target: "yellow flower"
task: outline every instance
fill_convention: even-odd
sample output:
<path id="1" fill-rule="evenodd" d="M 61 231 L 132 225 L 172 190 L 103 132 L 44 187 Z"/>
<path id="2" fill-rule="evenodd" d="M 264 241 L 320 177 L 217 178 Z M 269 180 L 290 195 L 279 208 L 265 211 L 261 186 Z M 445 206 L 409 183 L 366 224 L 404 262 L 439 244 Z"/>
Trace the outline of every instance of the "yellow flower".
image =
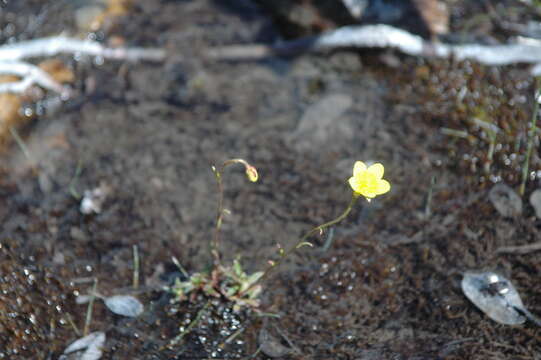
<path id="1" fill-rule="evenodd" d="M 355 193 L 363 196 L 369 200 L 390 190 L 390 183 L 382 178 L 384 173 L 384 168 L 382 164 L 376 163 L 368 167 L 362 161 L 358 161 L 354 164 L 353 175 L 348 182 Z"/>

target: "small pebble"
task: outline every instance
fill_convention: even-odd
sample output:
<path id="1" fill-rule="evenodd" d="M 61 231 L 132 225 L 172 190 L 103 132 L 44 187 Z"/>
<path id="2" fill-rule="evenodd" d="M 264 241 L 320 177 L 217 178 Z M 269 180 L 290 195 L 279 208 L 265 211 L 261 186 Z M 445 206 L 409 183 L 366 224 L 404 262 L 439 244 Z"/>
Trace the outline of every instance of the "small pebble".
<path id="1" fill-rule="evenodd" d="M 102 211 L 102 207 L 109 194 L 111 193 L 111 189 L 107 185 L 102 183 L 100 186 L 92 190 L 85 190 L 83 199 L 81 200 L 80 209 L 81 213 L 88 215 L 93 213 L 98 214 Z"/>
<path id="2" fill-rule="evenodd" d="M 536 189 L 531 195 L 529 200 L 531 204 L 535 211 L 536 215 L 537 218 L 541 218 L 541 189 Z"/>
<path id="3" fill-rule="evenodd" d="M 80 241 L 85 241 L 87 238 L 86 234 L 79 228 L 74 226 L 70 228 L 70 235 L 73 240 Z"/>
<path id="4" fill-rule="evenodd" d="M 466 272 L 461 283 L 462 289 L 466 297 L 489 317 L 497 322 L 508 325 L 516 325 L 524 323 L 526 319 L 524 315 L 525 309 L 521 299 L 518 293 L 512 284 L 505 278 L 493 272 Z"/>
<path id="5" fill-rule="evenodd" d="M 499 183 L 492 187 L 489 193 L 489 199 L 497 211 L 504 217 L 512 218 L 520 216 L 522 212 L 522 201 L 518 194 L 511 188 L 505 184 Z"/>
<path id="6" fill-rule="evenodd" d="M 365 11 L 369 4 L 369 0 L 342 0 L 342 2 L 349 12 L 351 16 L 357 20 L 360 20 Z"/>
<path id="7" fill-rule="evenodd" d="M 58 360 L 63 360 L 69 358 L 65 355 L 80 351 L 85 351 L 77 358 L 83 360 L 99 360 L 102 356 L 102 349 L 106 340 L 106 336 L 104 332 L 97 331 L 99 332 L 93 332 L 86 336 L 75 341 L 66 348 L 63 355 Z"/>
<path id="8" fill-rule="evenodd" d="M 118 315 L 129 317 L 136 317 L 140 315 L 144 310 L 143 305 L 135 297 L 127 295 L 118 295 L 105 298 L 103 300 L 108 309 Z"/>
<path id="9" fill-rule="evenodd" d="M 258 337 L 258 341 L 260 346 L 261 351 L 266 355 L 272 358 L 281 358 L 291 353 L 292 349 L 281 344 L 279 340 L 272 335 L 264 328 L 262 328 L 259 333 Z"/>

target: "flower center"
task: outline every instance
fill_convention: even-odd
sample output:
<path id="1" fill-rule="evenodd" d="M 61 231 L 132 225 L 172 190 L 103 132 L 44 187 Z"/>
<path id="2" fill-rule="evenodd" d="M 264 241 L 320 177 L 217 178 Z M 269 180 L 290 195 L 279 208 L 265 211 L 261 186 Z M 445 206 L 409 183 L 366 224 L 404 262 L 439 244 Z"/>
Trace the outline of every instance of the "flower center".
<path id="1" fill-rule="evenodd" d="M 377 177 L 373 174 L 369 173 L 365 173 L 360 178 L 358 183 L 360 187 L 364 190 L 368 192 L 374 192 L 377 188 L 378 181 Z"/>

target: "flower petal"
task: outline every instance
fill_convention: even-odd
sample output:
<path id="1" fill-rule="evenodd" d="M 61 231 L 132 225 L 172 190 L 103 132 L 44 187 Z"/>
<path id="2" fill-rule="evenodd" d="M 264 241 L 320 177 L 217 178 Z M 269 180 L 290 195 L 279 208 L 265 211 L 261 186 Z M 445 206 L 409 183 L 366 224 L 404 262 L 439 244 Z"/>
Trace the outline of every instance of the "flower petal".
<path id="1" fill-rule="evenodd" d="M 376 163 L 372 165 L 367 169 L 368 172 L 373 174 L 374 175 L 379 179 L 381 179 L 383 176 L 384 172 L 384 168 L 382 164 L 380 163 Z"/>
<path id="2" fill-rule="evenodd" d="M 353 172 L 353 176 L 358 176 L 362 173 L 367 170 L 367 168 L 366 164 L 361 161 L 356 161 L 354 165 Z"/>
<path id="3" fill-rule="evenodd" d="M 358 182 L 356 178 L 354 177 L 350 177 L 348 181 L 350 185 L 350 186 L 354 192 L 359 193 L 360 193 L 360 190 Z"/>
<path id="4" fill-rule="evenodd" d="M 387 181 L 383 179 L 379 180 L 378 182 L 376 191 L 378 196 L 385 193 L 389 191 L 390 189 L 390 183 Z"/>

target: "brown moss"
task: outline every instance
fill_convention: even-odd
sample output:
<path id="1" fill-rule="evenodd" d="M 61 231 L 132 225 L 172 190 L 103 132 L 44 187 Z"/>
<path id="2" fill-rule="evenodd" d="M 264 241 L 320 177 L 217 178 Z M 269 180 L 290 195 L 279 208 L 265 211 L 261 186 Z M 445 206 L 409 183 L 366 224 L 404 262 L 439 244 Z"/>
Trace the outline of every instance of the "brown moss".
<path id="1" fill-rule="evenodd" d="M 478 184 L 481 190 L 495 182 L 504 181 L 514 187 L 520 183 L 520 176 L 527 144 L 529 120 L 531 116 L 534 89 L 532 79 L 517 69 L 509 68 L 488 67 L 469 62 L 435 61 L 428 64 L 418 64 L 412 72 L 401 72 L 391 99 L 397 103 L 409 103 L 419 107 L 421 119 L 433 126 L 434 131 L 441 133 L 441 143 L 433 149 L 450 156 L 447 165 L 457 170 L 472 182 Z M 531 171 L 535 172 L 540 169 L 539 159 L 536 155 L 532 161 Z"/>
<path id="2" fill-rule="evenodd" d="M 0 341 L 1 355 L 11 359 L 37 357 L 46 357 L 53 353 L 58 353 L 65 345 L 64 340 L 68 334 L 73 332 L 68 323 L 66 308 L 73 304 L 69 289 L 55 274 L 37 264 L 34 257 L 25 255 L 18 246 L 16 241 L 5 240 L 0 242 L 0 295 L 0 326 L 3 330 L 0 334 Z"/>

